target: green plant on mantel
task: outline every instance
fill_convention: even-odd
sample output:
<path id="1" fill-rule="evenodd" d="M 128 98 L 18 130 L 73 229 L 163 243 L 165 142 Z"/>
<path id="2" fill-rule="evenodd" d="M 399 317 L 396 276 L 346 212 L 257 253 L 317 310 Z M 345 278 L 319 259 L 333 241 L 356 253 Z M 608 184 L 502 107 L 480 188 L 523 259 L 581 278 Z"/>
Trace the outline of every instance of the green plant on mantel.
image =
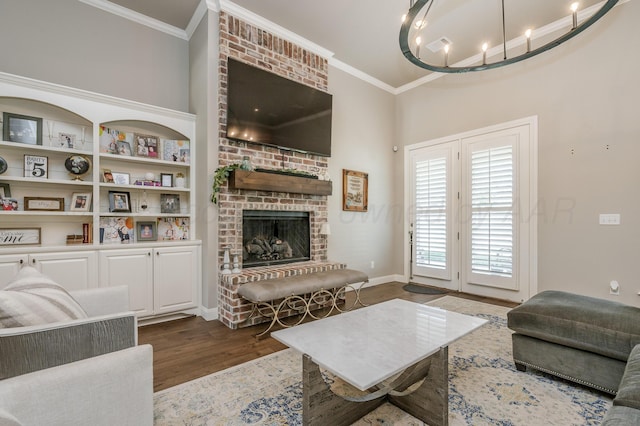
<path id="1" fill-rule="evenodd" d="M 218 195 L 222 186 L 228 179 L 231 172 L 241 167 L 241 164 L 229 164 L 231 165 L 222 166 L 216 169 L 214 176 L 212 187 L 212 191 L 211 200 L 216 205 L 218 200 Z"/>

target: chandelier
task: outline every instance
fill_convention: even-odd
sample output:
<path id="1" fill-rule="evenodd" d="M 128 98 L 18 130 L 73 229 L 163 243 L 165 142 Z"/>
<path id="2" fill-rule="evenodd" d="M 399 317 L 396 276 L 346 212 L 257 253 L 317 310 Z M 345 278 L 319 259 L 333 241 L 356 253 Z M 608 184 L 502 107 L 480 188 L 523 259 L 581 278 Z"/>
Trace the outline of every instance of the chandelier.
<path id="1" fill-rule="evenodd" d="M 556 47 L 580 33 L 604 16 L 620 0 L 593 0 L 583 8 L 579 2 L 567 3 L 562 0 L 545 0 L 507 1 L 509 9 L 505 10 L 505 0 L 411 0 L 409 11 L 402 18 L 399 40 L 401 50 L 405 57 L 415 65 L 432 71 L 444 73 L 459 73 L 496 68 L 524 60 Z M 456 34 L 450 33 L 455 28 Z"/>

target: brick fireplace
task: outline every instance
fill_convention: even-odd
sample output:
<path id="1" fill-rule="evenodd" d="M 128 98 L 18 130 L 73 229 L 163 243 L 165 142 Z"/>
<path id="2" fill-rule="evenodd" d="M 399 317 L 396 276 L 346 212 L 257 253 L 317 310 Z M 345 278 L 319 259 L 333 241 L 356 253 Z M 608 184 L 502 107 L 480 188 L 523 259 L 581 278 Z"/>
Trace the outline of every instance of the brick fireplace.
<path id="1" fill-rule="evenodd" d="M 230 57 L 324 91 L 328 89 L 328 60 L 277 36 L 234 17 L 225 12 L 220 12 L 219 105 L 218 117 L 220 126 L 219 143 L 219 166 L 241 163 L 245 156 L 249 157 L 253 166 L 266 169 L 291 168 L 321 176 L 327 173 L 328 161 L 326 157 L 285 151 L 275 148 L 226 139 L 227 71 L 227 62 Z M 220 276 L 218 298 L 219 320 L 231 328 L 237 328 L 239 322 L 249 314 L 249 305 L 236 294 L 237 286 L 244 282 L 332 268 L 341 266 L 327 261 L 326 241 L 320 234 L 320 226 L 327 221 L 327 196 L 229 188 L 225 185 L 218 195 L 218 226 L 219 234 L 218 261 L 221 265 L 224 249 L 228 248 L 232 254 L 242 258 L 244 245 L 242 227 L 243 210 L 303 212 L 308 215 L 310 240 L 309 261 L 281 266 L 262 266 L 258 268 L 243 269 L 242 275 Z"/>

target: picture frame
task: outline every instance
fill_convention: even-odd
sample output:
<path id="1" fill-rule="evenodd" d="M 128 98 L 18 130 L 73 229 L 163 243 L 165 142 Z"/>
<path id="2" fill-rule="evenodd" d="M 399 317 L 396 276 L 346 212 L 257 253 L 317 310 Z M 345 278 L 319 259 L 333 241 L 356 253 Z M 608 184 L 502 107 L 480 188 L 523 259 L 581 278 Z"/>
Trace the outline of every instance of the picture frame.
<path id="1" fill-rule="evenodd" d="M 133 155 L 132 151 L 131 146 L 128 141 L 116 141 L 117 149 L 117 153 L 118 155 L 131 156 Z"/>
<path id="2" fill-rule="evenodd" d="M 109 191 L 108 197 L 109 199 L 109 212 L 131 212 L 130 192 L 114 191 Z"/>
<path id="3" fill-rule="evenodd" d="M 160 140 L 158 136 L 138 134 L 136 133 L 134 134 L 135 148 L 135 155 L 138 156 L 152 158 L 159 158 L 159 152 Z"/>
<path id="4" fill-rule="evenodd" d="M 73 149 L 75 146 L 76 135 L 71 133 L 59 132 L 58 135 L 58 142 L 60 147 L 63 148 L 69 148 Z"/>
<path id="5" fill-rule="evenodd" d="M 10 185 L 7 183 L 0 183 L 0 199 L 5 198 L 10 198 L 11 196 Z"/>
<path id="6" fill-rule="evenodd" d="M 112 173 L 111 170 L 107 169 L 104 169 L 103 172 L 103 181 L 106 183 L 114 183 L 114 178 Z"/>
<path id="7" fill-rule="evenodd" d="M 157 230 L 158 240 L 168 241 L 183 240 L 190 240 L 190 221 L 188 217 L 164 217 L 158 219 L 158 232 Z"/>
<path id="8" fill-rule="evenodd" d="M 69 211 L 82 212 L 89 212 L 91 209 L 92 192 L 83 192 L 81 193 L 73 193 L 72 195 L 71 202 L 69 207 Z"/>
<path id="9" fill-rule="evenodd" d="M 156 222 L 136 222 L 136 235 L 138 241 L 157 241 L 157 226 Z"/>
<path id="10" fill-rule="evenodd" d="M 64 211 L 64 198 L 50 197 L 24 197 L 24 211 Z"/>
<path id="11" fill-rule="evenodd" d="M 129 185 L 130 183 L 130 173 L 116 172 L 115 171 L 111 173 L 113 178 L 113 183 L 117 184 L 118 185 Z"/>
<path id="12" fill-rule="evenodd" d="M 41 228 L 37 227 L 35 228 L 0 228 L 0 246 L 32 245 L 37 245 L 41 244 Z"/>
<path id="13" fill-rule="evenodd" d="M 164 187 L 173 187 L 173 174 L 160 173 L 161 181 L 161 186 Z"/>
<path id="14" fill-rule="evenodd" d="M 161 213 L 180 213 L 180 198 L 179 194 L 160 194 L 160 199 Z"/>
<path id="15" fill-rule="evenodd" d="M 363 172 L 343 169 L 343 211 L 367 212 L 368 208 L 368 174 Z"/>
<path id="16" fill-rule="evenodd" d="M 3 140 L 11 142 L 22 143 L 30 145 L 42 145 L 42 130 L 43 122 L 42 118 L 4 112 L 3 115 Z"/>
<path id="17" fill-rule="evenodd" d="M 100 227 L 100 244 L 129 244 L 133 242 L 135 230 L 132 217 L 128 217 L 100 217 L 99 225 Z"/>
<path id="18" fill-rule="evenodd" d="M 48 178 L 48 157 L 44 156 L 32 155 L 24 154 L 24 177 L 39 178 Z"/>
<path id="19" fill-rule="evenodd" d="M 17 199 L 11 198 L 3 198 L 1 199 L 0 200 L 0 210 L 7 211 L 18 211 L 19 209 L 19 203 Z"/>

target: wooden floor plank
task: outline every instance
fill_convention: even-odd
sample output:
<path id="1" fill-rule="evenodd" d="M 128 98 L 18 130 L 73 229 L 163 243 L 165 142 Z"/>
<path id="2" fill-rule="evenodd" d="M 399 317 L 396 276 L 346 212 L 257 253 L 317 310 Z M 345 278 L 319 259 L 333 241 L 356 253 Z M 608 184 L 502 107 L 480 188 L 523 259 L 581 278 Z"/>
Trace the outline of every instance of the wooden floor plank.
<path id="1" fill-rule="evenodd" d="M 198 316 L 139 327 L 139 344 L 152 344 L 154 355 L 154 391 L 158 391 L 259 358 L 287 348 L 271 337 L 264 337 L 258 341 L 254 336 L 265 328 L 265 324 L 235 330 L 231 330 L 218 321 L 207 321 Z M 396 298 L 423 303 L 442 297 L 441 295 L 410 293 L 403 289 L 404 283 L 393 282 L 362 289 L 361 298 L 365 304 L 373 304 Z M 453 292 L 447 294 L 502 306 L 513 307 L 516 303 Z M 348 304 L 352 296 L 348 293 Z"/>

